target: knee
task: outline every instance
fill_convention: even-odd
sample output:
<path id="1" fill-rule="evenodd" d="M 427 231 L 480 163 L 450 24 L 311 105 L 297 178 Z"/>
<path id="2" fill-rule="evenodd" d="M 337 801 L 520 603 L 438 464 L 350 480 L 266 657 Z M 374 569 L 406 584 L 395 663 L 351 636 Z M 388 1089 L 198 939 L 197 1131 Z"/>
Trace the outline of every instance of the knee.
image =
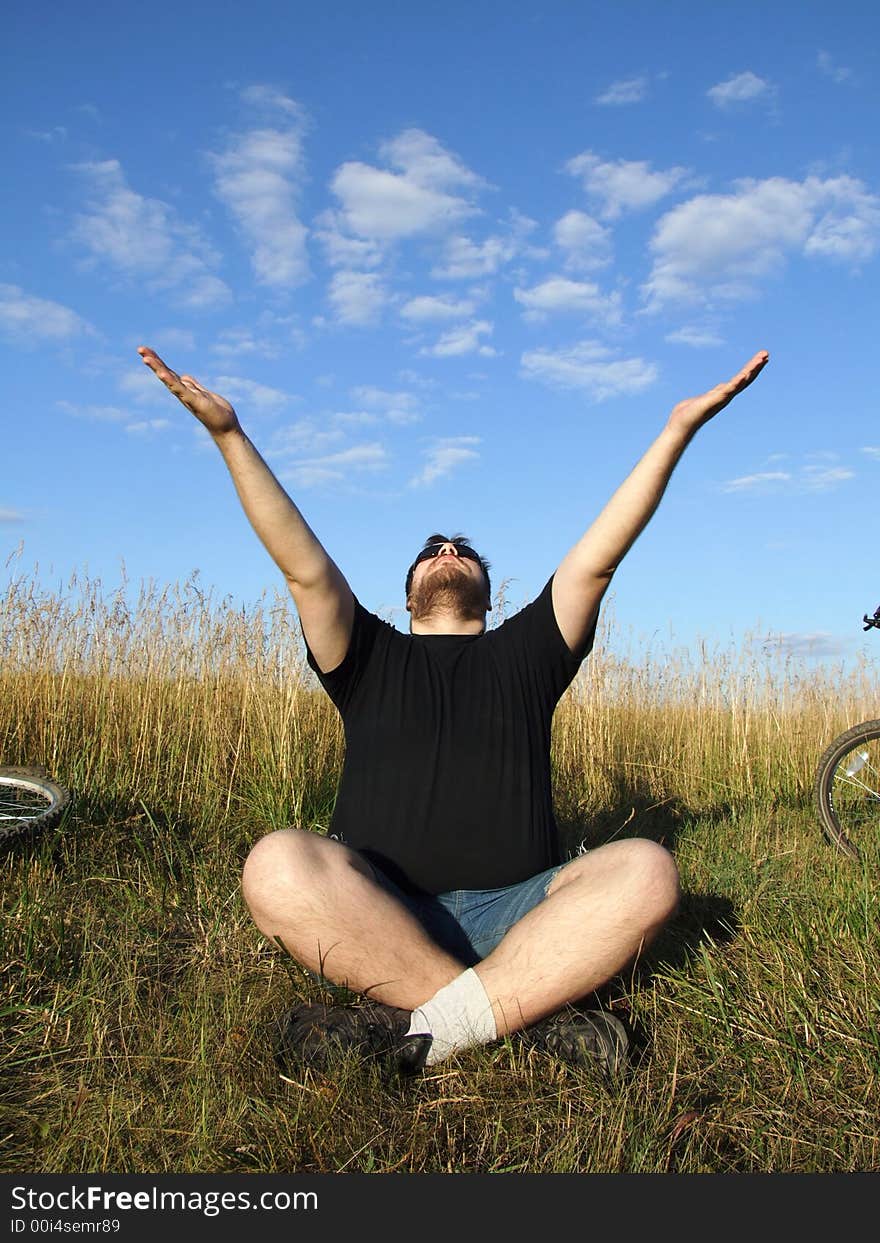
<path id="1" fill-rule="evenodd" d="M 559 877 L 560 883 L 566 884 L 569 872 L 573 881 L 582 876 L 591 893 L 602 893 L 612 897 L 620 915 L 630 915 L 652 927 L 659 926 L 673 916 L 678 908 L 680 897 L 678 869 L 670 852 L 651 840 L 636 838 L 606 844 L 573 860 Z"/>
<path id="2" fill-rule="evenodd" d="M 631 839 L 619 843 L 624 860 L 628 885 L 634 897 L 652 917 L 652 922 L 663 923 L 676 914 L 680 900 L 680 885 L 678 869 L 671 852 L 649 839 Z"/>
<path id="3" fill-rule="evenodd" d="M 248 855 L 243 868 L 241 880 L 242 896 L 253 914 L 274 905 L 283 895 L 286 901 L 299 888 L 308 865 L 309 844 L 305 839 L 313 835 L 297 829 L 285 829 L 270 833 L 258 840 Z"/>

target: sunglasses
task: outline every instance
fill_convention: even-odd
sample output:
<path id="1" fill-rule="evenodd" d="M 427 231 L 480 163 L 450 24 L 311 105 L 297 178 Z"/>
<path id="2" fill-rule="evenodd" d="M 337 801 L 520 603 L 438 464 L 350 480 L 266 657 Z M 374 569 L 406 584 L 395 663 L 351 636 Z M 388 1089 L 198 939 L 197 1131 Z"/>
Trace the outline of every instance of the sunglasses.
<path id="1" fill-rule="evenodd" d="M 473 548 L 450 541 L 445 541 L 427 545 L 417 556 L 413 563 L 413 568 L 423 561 L 437 557 L 451 542 L 460 556 L 480 563 L 481 559 L 479 555 Z"/>

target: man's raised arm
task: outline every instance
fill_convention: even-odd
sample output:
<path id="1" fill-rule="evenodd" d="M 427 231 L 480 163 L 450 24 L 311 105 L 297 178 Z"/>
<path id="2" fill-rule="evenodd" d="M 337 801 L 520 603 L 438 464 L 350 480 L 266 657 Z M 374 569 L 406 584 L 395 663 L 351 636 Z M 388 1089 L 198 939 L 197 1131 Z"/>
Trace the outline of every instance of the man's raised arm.
<path id="1" fill-rule="evenodd" d="M 595 623 L 601 600 L 620 562 L 647 524 L 657 508 L 679 459 L 696 432 L 754 380 L 769 360 L 768 352 L 762 350 L 755 355 L 738 374 L 701 395 L 681 401 L 673 409 L 663 430 L 586 532 L 567 554 L 556 571 L 553 584 L 554 611 L 562 634 L 571 650 L 577 652 L 589 635 Z"/>
<path id="2" fill-rule="evenodd" d="M 208 390 L 189 375 L 177 376 L 149 347 L 141 346 L 138 351 L 146 365 L 208 430 L 224 458 L 246 514 L 254 530 L 285 577 L 299 615 L 305 637 L 320 669 L 326 673 L 342 662 L 349 644 L 354 614 L 354 601 L 349 585 L 245 433 L 231 404 Z"/>

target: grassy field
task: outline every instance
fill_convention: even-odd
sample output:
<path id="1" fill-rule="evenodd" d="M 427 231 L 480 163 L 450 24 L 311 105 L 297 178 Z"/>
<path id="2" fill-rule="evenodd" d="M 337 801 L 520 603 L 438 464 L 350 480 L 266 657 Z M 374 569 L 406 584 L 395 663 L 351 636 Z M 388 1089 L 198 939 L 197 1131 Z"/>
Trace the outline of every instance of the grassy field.
<path id="1" fill-rule="evenodd" d="M 676 856 L 685 893 L 680 916 L 629 976 L 613 981 L 600 999 L 632 1025 L 638 1040 L 633 1072 L 616 1088 L 506 1040 L 442 1064 L 415 1082 L 388 1082 L 376 1068 L 343 1059 L 332 1076 L 280 1077 L 270 1055 L 274 1027 L 286 1005 L 321 992 L 252 927 L 239 896 L 239 873 L 248 849 L 263 832 L 292 824 L 326 832 L 342 755 L 339 722 L 304 666 L 295 615 L 281 596 L 244 613 L 202 591 L 197 578 L 171 590 L 146 585 L 133 605 L 94 582 L 74 581 L 56 595 L 19 579 L 0 603 L 0 764 L 43 764 L 76 798 L 60 830 L 2 847 L 0 1172 L 686 1172 L 867 1171 L 880 1169 L 880 946 L 877 884 L 880 840 L 855 864 L 824 845 L 809 802 L 816 759 L 826 742 L 849 723 L 880 714 L 876 667 L 814 674 L 755 652 L 699 651 L 657 664 L 613 657 L 603 640 L 557 711 L 554 734 L 557 813 L 569 849 L 638 834 L 663 842 Z"/>

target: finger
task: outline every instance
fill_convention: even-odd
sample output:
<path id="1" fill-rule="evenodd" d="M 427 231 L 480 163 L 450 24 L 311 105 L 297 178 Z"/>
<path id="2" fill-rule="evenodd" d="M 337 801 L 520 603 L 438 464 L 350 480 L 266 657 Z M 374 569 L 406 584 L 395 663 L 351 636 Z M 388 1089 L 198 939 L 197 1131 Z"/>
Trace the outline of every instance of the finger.
<path id="1" fill-rule="evenodd" d="M 144 363 L 151 368 L 156 375 L 166 383 L 173 381 L 179 381 L 180 377 L 164 363 L 164 362 L 153 350 L 148 347 L 139 347 L 138 352 L 141 356 Z"/>
<path id="2" fill-rule="evenodd" d="M 725 385 L 718 386 L 731 396 L 736 395 L 753 382 L 769 360 L 769 354 L 765 349 L 755 354 L 743 368 Z"/>

